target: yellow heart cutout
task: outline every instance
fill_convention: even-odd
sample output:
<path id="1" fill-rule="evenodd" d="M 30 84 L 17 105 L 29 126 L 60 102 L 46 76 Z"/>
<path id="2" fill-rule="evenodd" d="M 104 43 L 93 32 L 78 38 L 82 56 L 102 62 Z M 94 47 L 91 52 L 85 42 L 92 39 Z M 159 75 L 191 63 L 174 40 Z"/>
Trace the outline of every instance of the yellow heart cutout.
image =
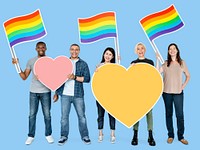
<path id="1" fill-rule="evenodd" d="M 129 128 L 132 126 L 151 110 L 156 103 L 159 99 L 163 90 L 163 83 L 162 78 L 160 74 L 155 67 L 148 64 L 140 63 L 135 65 L 131 66 L 127 69 L 125 67 L 115 64 L 107 64 L 100 67 L 94 74 L 92 80 L 92 92 L 96 99 L 101 105 L 104 109 L 123 124 Z"/>

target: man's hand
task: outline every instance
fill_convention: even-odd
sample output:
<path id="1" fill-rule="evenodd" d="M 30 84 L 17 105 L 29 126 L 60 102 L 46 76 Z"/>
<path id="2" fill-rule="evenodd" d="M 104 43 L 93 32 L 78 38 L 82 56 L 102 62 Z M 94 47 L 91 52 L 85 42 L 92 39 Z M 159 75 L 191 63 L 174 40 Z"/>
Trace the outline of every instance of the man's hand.
<path id="1" fill-rule="evenodd" d="M 57 102 L 59 98 L 58 94 L 54 94 L 53 99 L 54 102 Z"/>

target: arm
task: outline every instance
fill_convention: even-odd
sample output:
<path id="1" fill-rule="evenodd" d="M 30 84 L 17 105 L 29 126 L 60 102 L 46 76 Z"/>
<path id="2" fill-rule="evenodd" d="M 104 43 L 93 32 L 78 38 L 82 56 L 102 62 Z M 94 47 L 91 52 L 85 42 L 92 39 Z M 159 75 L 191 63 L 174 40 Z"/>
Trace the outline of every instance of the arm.
<path id="1" fill-rule="evenodd" d="M 25 71 L 22 71 L 22 69 L 20 74 L 19 72 L 20 77 L 24 80 L 26 80 L 30 74 L 31 72 L 31 70 L 29 69 L 25 69 Z M 13 57 L 12 62 L 14 64 L 20 63 L 19 62 L 19 60 L 18 59 L 14 59 Z"/>
<path id="2" fill-rule="evenodd" d="M 183 62 L 184 68 L 185 80 L 183 84 L 182 85 L 182 90 L 185 88 L 190 79 L 190 74 L 185 63 L 186 62 Z"/>

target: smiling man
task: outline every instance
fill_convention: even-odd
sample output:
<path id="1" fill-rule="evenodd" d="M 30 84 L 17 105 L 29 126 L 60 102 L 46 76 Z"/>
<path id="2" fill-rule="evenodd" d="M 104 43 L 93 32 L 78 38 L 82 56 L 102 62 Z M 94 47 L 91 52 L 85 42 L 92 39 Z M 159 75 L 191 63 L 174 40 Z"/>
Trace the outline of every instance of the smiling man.
<path id="1" fill-rule="evenodd" d="M 61 120 L 61 137 L 59 141 L 58 140 L 58 145 L 64 145 L 67 140 L 68 140 L 69 128 L 69 115 L 71 107 L 71 104 L 73 104 L 77 114 L 78 118 L 79 130 L 81 137 L 81 138 L 85 144 L 90 144 L 91 142 L 89 138 L 89 135 L 86 121 L 85 110 L 84 95 L 83 82 L 89 82 L 90 80 L 90 76 L 89 69 L 87 63 L 80 58 L 79 57 L 80 49 L 79 45 L 73 43 L 70 47 L 70 53 L 71 57 L 70 58 L 73 64 L 73 73 L 68 75 L 68 81 L 59 88 L 54 96 L 54 101 L 58 101 L 58 95 L 62 96 L 61 97 L 61 109 L 62 113 Z"/>
<path id="2" fill-rule="evenodd" d="M 30 92 L 29 105 L 30 109 L 29 116 L 29 130 L 28 137 L 25 143 L 25 144 L 29 145 L 33 142 L 35 134 L 36 124 L 36 116 L 38 111 L 39 101 L 41 102 L 42 109 L 44 117 L 45 127 L 45 135 L 48 142 L 49 143 L 53 143 L 54 141 L 53 137 L 51 136 L 52 132 L 51 119 L 51 115 L 50 111 L 51 107 L 51 91 L 45 86 L 40 82 L 34 74 L 34 71 L 33 74 L 33 75 L 30 88 Z M 25 71 L 21 71 L 21 73 L 19 73 L 20 77 L 24 80 L 26 80 L 32 71 L 33 71 L 34 67 L 35 62 L 40 58 L 45 56 L 46 49 L 47 51 L 46 44 L 43 42 L 38 42 L 36 45 L 37 56 L 29 60 L 26 66 L 26 67 Z M 13 59 L 12 62 L 13 64 L 17 64 L 18 62 L 18 60 L 17 59 Z"/>

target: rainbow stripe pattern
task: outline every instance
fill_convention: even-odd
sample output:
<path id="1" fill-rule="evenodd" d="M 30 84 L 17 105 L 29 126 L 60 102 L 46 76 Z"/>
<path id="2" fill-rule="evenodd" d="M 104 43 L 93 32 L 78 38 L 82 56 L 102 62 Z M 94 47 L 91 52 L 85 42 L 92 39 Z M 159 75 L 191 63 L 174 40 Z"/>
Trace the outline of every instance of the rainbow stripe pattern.
<path id="1" fill-rule="evenodd" d="M 151 14 L 145 17 L 140 20 L 140 23 L 143 29 L 146 33 L 148 37 L 150 40 L 151 41 L 162 35 L 170 33 L 178 30 L 184 26 L 184 24 L 178 13 L 175 8 L 174 5 L 171 5 L 170 7 L 166 9 L 156 13 Z"/>
<path id="2" fill-rule="evenodd" d="M 20 16 L 10 19 L 5 22 L 4 23 L 4 29 L 7 36 L 8 41 L 10 45 L 10 47 L 12 47 L 17 44 L 20 43 L 28 41 L 30 41 L 38 39 L 46 35 L 46 31 L 43 22 L 40 12 L 40 10 L 39 9 L 34 12 L 30 14 L 22 16 Z"/>
<path id="3" fill-rule="evenodd" d="M 97 41 L 101 39 L 112 37 L 117 37 L 116 24 L 115 16 L 115 12 L 103 12 L 105 13 L 98 14 L 89 18 L 80 18 L 78 19 L 79 27 L 80 39 L 81 43 L 89 43 Z"/>

